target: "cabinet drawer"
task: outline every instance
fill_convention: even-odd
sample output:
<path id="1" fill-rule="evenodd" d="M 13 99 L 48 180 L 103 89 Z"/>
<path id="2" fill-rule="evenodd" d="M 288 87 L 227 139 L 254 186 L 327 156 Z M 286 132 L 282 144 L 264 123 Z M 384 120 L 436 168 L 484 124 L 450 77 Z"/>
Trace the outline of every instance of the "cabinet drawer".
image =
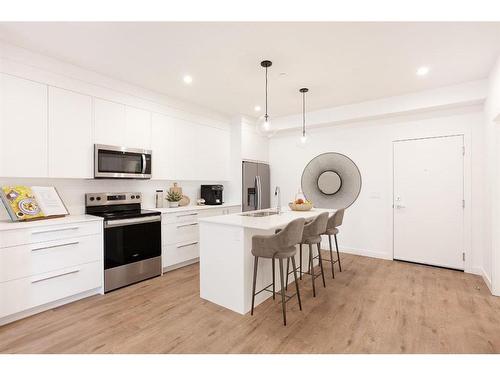
<path id="1" fill-rule="evenodd" d="M 0 233 L 0 248 L 48 241 L 65 239 L 67 238 L 102 233 L 102 221 L 91 221 L 93 222 L 72 223 L 56 225 L 50 225 L 24 229 L 16 229 L 4 231 Z"/>
<path id="2" fill-rule="evenodd" d="M 162 243 L 166 245 L 190 242 L 198 241 L 199 235 L 199 226 L 197 222 L 182 222 L 184 223 L 168 224 L 162 226 Z"/>
<path id="3" fill-rule="evenodd" d="M 162 262 L 164 267 L 175 265 L 199 257 L 199 246 L 198 241 L 188 242 L 188 243 L 173 245 L 168 245 L 163 247 Z"/>
<path id="4" fill-rule="evenodd" d="M 168 224 L 175 223 L 192 222 L 196 222 L 199 215 L 198 211 L 185 211 L 181 212 L 164 214 L 163 221 L 163 223 Z"/>
<path id="5" fill-rule="evenodd" d="M 6 316 L 80 293 L 101 287 L 103 270 L 101 262 L 94 262 L 78 266 L 63 269 L 26 278 L 14 280 L 0 284 L 0 317 Z"/>
<path id="6" fill-rule="evenodd" d="M 97 261 L 101 261 L 103 257 L 102 235 L 91 235 L 87 236 L 45 242 L 0 249 L 0 282 L 5 282 L 11 280 L 40 274 L 85 263 Z"/>

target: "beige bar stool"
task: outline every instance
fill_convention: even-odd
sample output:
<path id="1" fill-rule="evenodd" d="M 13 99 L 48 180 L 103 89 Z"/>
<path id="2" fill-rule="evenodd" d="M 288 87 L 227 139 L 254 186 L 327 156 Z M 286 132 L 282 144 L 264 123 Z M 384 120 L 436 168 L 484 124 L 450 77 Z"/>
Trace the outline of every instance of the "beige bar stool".
<path id="1" fill-rule="evenodd" d="M 271 292 L 275 299 L 275 260 L 279 259 L 279 266 L 281 285 L 281 289 L 279 293 L 281 295 L 284 326 L 286 326 L 286 304 L 294 295 L 290 296 L 286 296 L 285 291 L 283 267 L 283 259 L 287 259 L 287 263 L 292 258 L 292 266 L 296 271 L 295 262 L 296 246 L 301 240 L 304 227 L 305 219 L 299 218 L 289 223 L 284 229 L 273 235 L 256 235 L 252 237 L 252 249 L 251 251 L 254 256 L 254 270 L 253 277 L 252 300 L 251 315 L 253 315 L 255 296 L 263 291 Z M 259 258 L 263 258 L 272 259 L 272 283 L 257 292 L 255 291 L 256 287 L 256 281 Z M 296 272 L 294 272 L 296 291 L 300 310 L 302 310 L 299 287 Z M 268 289 L 272 285 L 272 291 Z"/>
<path id="2" fill-rule="evenodd" d="M 310 274 L 312 279 L 313 297 L 316 297 L 315 279 L 320 276 L 314 273 L 313 261 L 316 257 L 313 256 L 313 245 L 317 245 L 319 262 L 323 284 L 324 288 L 326 286 L 323 269 L 320 246 L 321 240 L 321 234 L 325 232 L 329 216 L 329 212 L 324 212 L 311 221 L 306 223 L 303 230 L 302 239 L 300 242 L 300 262 L 299 269 L 300 275 L 305 274 Z M 302 245 L 309 245 L 309 261 L 308 272 L 302 272 Z M 287 283 L 288 285 L 289 265 L 289 261 L 287 261 Z M 292 262 L 292 268 L 296 268 L 295 267 Z M 291 271 L 295 273 L 295 269 Z"/>
<path id="3" fill-rule="evenodd" d="M 338 263 L 339 267 L 339 271 L 342 272 L 341 264 L 338 245 L 337 236 L 339 232 L 338 227 L 342 225 L 344 214 L 345 209 L 339 209 L 330 217 L 327 224 L 327 228 L 323 235 L 327 235 L 329 239 L 329 243 L 330 259 L 324 259 L 324 261 L 328 261 L 331 263 L 332 277 L 335 278 L 334 271 L 334 264 Z M 333 257 L 332 238 L 331 239 L 332 234 L 334 236 L 335 244 L 337 254 L 337 258 L 335 261 Z"/>

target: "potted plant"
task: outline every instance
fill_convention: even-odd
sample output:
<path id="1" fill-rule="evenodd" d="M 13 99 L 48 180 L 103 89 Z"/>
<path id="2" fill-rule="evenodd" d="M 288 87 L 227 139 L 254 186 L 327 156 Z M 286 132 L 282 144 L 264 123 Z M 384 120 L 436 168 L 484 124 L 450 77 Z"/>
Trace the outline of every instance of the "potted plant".
<path id="1" fill-rule="evenodd" d="M 179 206 L 179 202 L 182 198 L 182 194 L 176 191 L 169 191 L 166 198 L 169 203 L 169 207 L 173 207 L 171 208 L 177 207 Z"/>

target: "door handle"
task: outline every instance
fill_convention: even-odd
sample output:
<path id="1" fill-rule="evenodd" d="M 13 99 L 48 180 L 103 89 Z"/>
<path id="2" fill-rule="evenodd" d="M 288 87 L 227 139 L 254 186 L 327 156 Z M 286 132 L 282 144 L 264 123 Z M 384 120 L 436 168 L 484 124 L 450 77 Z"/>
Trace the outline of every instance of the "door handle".
<path id="1" fill-rule="evenodd" d="M 34 252 L 46 249 L 56 248 L 58 247 L 62 247 L 79 244 L 79 241 L 74 241 L 70 242 L 63 243 L 57 244 L 55 244 L 44 246 L 32 248 L 31 251 Z"/>
<path id="2" fill-rule="evenodd" d="M 257 197 L 257 202 L 256 209 L 258 210 L 262 208 L 261 193 L 261 185 L 260 176 L 256 176 Z"/>

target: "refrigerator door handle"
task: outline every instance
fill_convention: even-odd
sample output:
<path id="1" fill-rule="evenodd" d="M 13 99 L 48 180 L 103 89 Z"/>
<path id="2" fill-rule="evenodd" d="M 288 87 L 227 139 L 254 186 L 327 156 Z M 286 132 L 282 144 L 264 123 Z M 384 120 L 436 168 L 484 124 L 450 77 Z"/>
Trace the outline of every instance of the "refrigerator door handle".
<path id="1" fill-rule="evenodd" d="M 262 209 L 262 193 L 260 176 L 256 176 L 257 194 L 257 205 L 256 209 L 258 210 Z"/>

